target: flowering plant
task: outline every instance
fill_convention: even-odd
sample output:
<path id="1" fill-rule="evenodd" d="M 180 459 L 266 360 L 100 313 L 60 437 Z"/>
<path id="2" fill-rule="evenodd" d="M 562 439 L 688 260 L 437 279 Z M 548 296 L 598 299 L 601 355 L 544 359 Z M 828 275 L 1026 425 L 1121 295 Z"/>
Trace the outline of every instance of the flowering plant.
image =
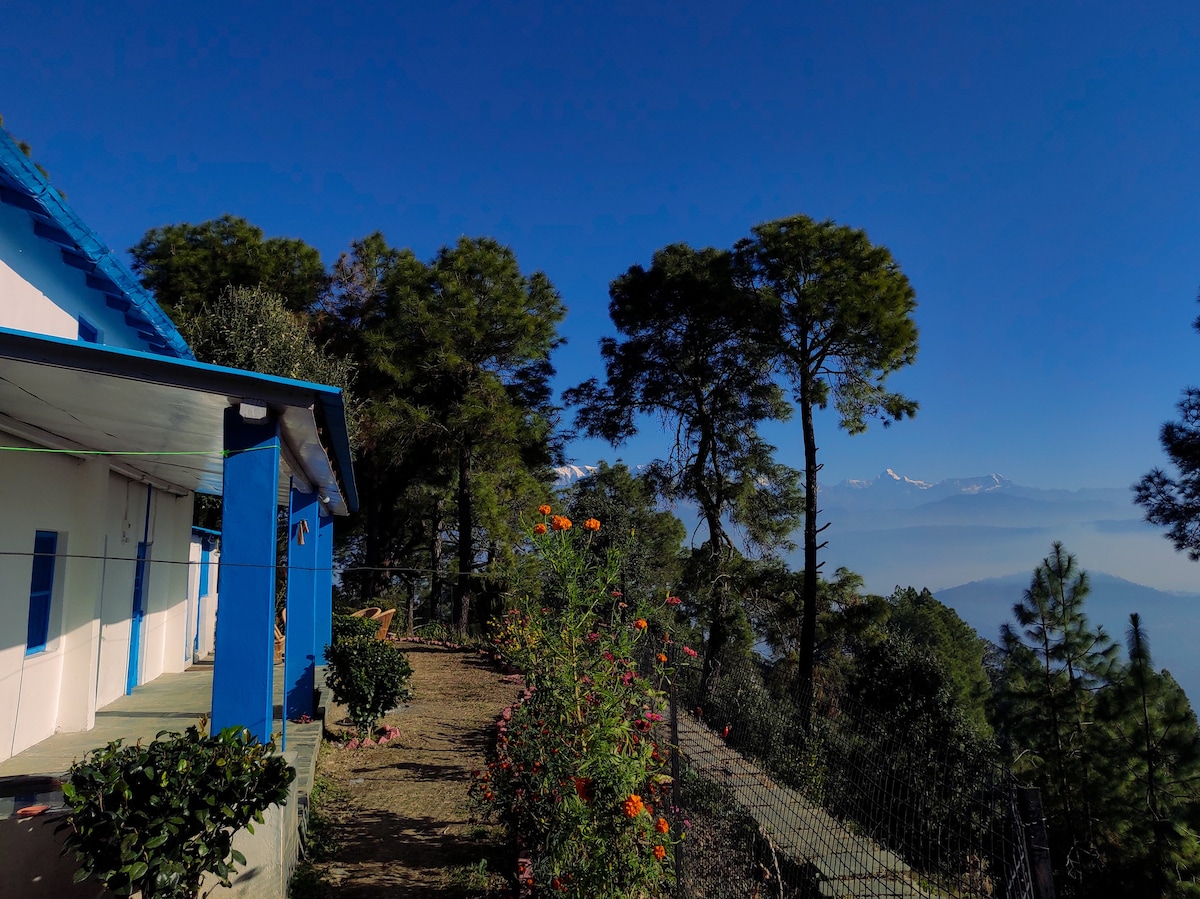
<path id="1" fill-rule="evenodd" d="M 533 527 L 533 542 L 545 574 L 542 599 L 514 604 L 495 630 L 494 642 L 504 661 L 526 673 L 527 688 L 524 700 L 501 715 L 496 759 L 477 778 L 471 791 L 484 808 L 502 818 L 532 858 L 521 870 L 522 887 L 580 897 L 666 896 L 674 879 L 671 847 L 677 840 L 668 818 L 670 779 L 665 772 L 667 756 L 655 740 L 654 728 L 665 697 L 654 685 L 668 674 L 663 656 L 641 651 L 654 638 L 644 611 L 617 590 L 620 554 L 613 550 L 600 560 L 586 551 L 601 523 L 589 518 L 581 530 L 572 530 L 570 521 L 544 507 L 538 510 L 550 527 Z M 640 655 L 654 658 L 645 670 L 635 661 Z"/>

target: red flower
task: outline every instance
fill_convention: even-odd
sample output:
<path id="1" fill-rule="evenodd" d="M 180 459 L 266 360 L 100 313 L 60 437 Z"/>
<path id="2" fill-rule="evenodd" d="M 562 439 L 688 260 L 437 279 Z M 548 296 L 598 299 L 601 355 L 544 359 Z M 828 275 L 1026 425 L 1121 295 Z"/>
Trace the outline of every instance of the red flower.
<path id="1" fill-rule="evenodd" d="M 676 606 L 680 605 L 682 601 L 680 597 L 676 596 L 668 596 L 666 600 L 666 604 L 672 606 Z"/>
<path id="2" fill-rule="evenodd" d="M 591 778 L 581 777 L 573 777 L 575 791 L 580 799 L 587 803 L 591 803 L 594 799 L 594 783 Z"/>

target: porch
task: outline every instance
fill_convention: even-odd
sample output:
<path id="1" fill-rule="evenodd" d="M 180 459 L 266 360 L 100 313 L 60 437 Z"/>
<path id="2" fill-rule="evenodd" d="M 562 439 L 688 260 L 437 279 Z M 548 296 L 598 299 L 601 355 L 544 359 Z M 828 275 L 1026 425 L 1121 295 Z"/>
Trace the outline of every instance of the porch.
<path id="1" fill-rule="evenodd" d="M 61 842 L 52 832 L 61 819 L 62 794 L 41 795 L 5 787 L 5 778 L 44 776 L 60 777 L 90 750 L 120 738 L 127 745 L 137 741 L 150 742 L 162 730 L 183 731 L 211 712 L 213 696 L 213 668 L 211 660 L 174 674 L 166 674 L 96 711 L 94 728 L 84 732 L 56 734 L 0 763 L 0 841 L 5 859 L 19 859 L 19 863 L 0 866 L 0 896 L 49 897 L 56 899 L 91 899 L 108 895 L 91 883 L 71 884 L 74 868 L 70 858 L 59 858 Z M 270 809 L 253 836 L 243 830 L 234 843 L 247 857 L 247 864 L 228 893 L 229 899 L 283 896 L 298 855 L 300 833 L 304 827 L 323 730 L 324 708 L 318 698 L 313 722 L 301 724 L 281 718 L 286 689 L 283 664 L 274 669 L 274 719 L 271 730 L 281 751 L 298 772 L 285 807 Z M 50 804 L 51 810 L 36 818 L 16 818 L 16 809 L 37 803 Z M 316 669 L 316 682 L 320 698 L 325 696 L 323 667 Z"/>

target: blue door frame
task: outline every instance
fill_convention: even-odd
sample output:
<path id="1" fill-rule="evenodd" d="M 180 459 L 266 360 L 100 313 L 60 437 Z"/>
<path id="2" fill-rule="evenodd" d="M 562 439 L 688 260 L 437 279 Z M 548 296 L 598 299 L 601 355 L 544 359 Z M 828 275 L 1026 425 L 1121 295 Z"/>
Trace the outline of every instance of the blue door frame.
<path id="1" fill-rule="evenodd" d="M 131 694 L 138 683 L 138 676 L 140 664 L 140 650 L 145 612 L 145 591 L 148 569 L 149 530 L 153 493 L 153 487 L 146 485 L 146 504 L 143 539 L 138 543 L 130 626 L 130 639 L 126 686 L 125 695 Z"/>
<path id="2" fill-rule="evenodd" d="M 144 541 L 138 543 L 131 620 L 131 629 L 126 688 L 126 695 L 131 694 L 137 685 L 140 656 L 140 646 L 143 627 L 145 607 L 144 599 L 147 565 L 148 543 Z"/>

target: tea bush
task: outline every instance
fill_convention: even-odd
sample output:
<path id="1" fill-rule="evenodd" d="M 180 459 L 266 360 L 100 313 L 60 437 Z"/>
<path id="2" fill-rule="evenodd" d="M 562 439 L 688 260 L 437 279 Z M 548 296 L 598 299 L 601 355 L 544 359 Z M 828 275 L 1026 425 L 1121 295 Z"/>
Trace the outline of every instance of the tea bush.
<path id="1" fill-rule="evenodd" d="M 211 737 L 193 725 L 182 734 L 163 731 L 148 745 L 123 746 L 120 739 L 94 750 L 72 766 L 62 792 L 70 812 L 59 829 L 67 831 L 64 851 L 73 849 L 81 862 L 76 881 L 92 876 L 118 897 L 140 891 L 143 899 L 193 899 L 205 874 L 214 874 L 227 886 L 235 864 L 245 864 L 245 856 L 232 848 L 233 834 L 263 820 L 262 812 L 270 806 L 284 803 L 296 771 L 275 753 L 275 743 L 259 744 L 243 728 L 230 727 Z"/>

